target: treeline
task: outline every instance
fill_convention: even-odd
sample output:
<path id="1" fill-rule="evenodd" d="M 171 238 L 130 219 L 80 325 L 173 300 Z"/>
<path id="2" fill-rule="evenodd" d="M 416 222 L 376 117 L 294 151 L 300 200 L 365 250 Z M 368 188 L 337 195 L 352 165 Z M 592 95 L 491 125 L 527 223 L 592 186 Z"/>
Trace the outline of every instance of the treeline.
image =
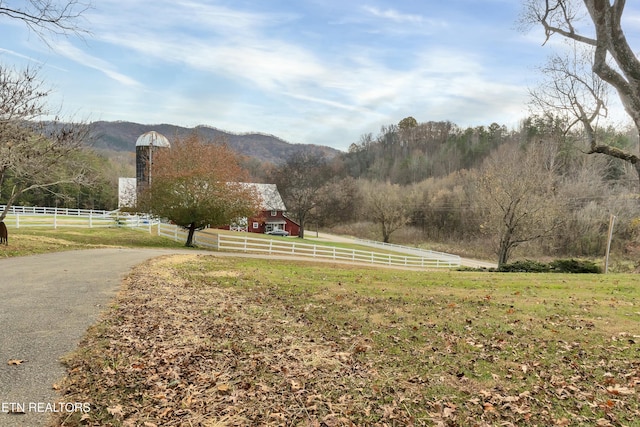
<path id="1" fill-rule="evenodd" d="M 80 209 L 112 210 L 118 207 L 118 181 L 119 177 L 135 176 L 134 159 L 135 154 L 126 152 L 107 152 L 88 148 L 71 154 L 76 163 L 81 163 L 87 172 L 87 181 L 82 183 L 64 183 L 52 185 L 44 188 L 37 188 L 25 193 L 16 201 L 15 205 L 36 206 L 45 206 Z M 11 192 L 12 178 L 10 174 L 1 189 L 6 193 Z M 63 176 L 65 171 L 60 169 L 59 174 Z M 55 166 L 61 168 L 64 166 Z"/>
<path id="2" fill-rule="evenodd" d="M 432 122 L 408 124 L 406 120 L 397 125 L 383 126 L 379 134 L 375 137 L 371 134 L 364 134 L 359 142 L 351 145 L 348 153 L 342 157 L 346 173 L 352 177 L 387 181 L 400 184 L 408 184 L 418 182 L 431 177 L 441 177 L 462 169 L 469 169 L 478 166 L 491 151 L 506 142 L 520 136 L 516 133 L 508 131 L 506 127 L 493 123 L 487 127 L 483 126 L 472 128 L 462 129 L 450 122 Z"/>
<path id="3" fill-rule="evenodd" d="M 528 255 L 569 256 L 602 256 L 606 247 L 609 218 L 614 214 L 617 218 L 613 245 L 620 251 L 631 252 L 640 249 L 640 213 L 638 195 L 638 175 L 630 163 L 599 154 L 587 154 L 584 136 L 578 132 L 566 132 L 567 124 L 557 117 L 527 117 L 518 129 L 510 130 L 498 124 L 462 129 L 449 122 L 418 123 L 410 117 L 395 125 L 384 126 L 377 136 L 365 135 L 344 154 L 319 166 L 317 162 L 296 160 L 303 176 L 314 176 L 310 183 L 295 182 L 293 170 L 265 177 L 278 184 L 291 214 L 306 210 L 305 221 L 308 228 L 317 226 L 381 240 L 459 244 L 475 256 L 498 257 L 502 261 L 525 253 L 517 251 L 524 247 Z M 617 148 L 633 149 L 638 143 L 631 133 L 611 128 L 599 129 L 599 140 Z M 290 187 L 295 187 L 297 195 L 306 184 L 313 200 L 300 207 L 300 200 L 292 197 Z"/>
<path id="4" fill-rule="evenodd" d="M 399 124 L 383 126 L 377 136 L 370 134 L 362 135 L 358 143 L 351 144 L 348 152 L 341 157 L 345 174 L 352 177 L 383 181 L 405 185 L 422 181 L 426 179 L 442 177 L 458 171 L 478 168 L 487 156 L 503 144 L 517 144 L 526 145 L 534 141 L 555 141 L 559 144 L 564 144 L 566 149 L 579 143 L 581 135 L 565 134 L 567 123 L 559 118 L 548 116 L 543 117 L 535 116 L 523 120 L 518 129 L 510 130 L 504 125 L 493 123 L 487 126 L 470 127 L 463 129 L 448 121 L 419 123 L 410 117 L 402 120 Z M 620 132 L 612 127 L 601 131 L 601 136 L 607 143 L 622 148 L 632 145 L 632 138 L 625 132 Z M 611 165 L 620 171 L 620 162 L 615 162 Z"/>

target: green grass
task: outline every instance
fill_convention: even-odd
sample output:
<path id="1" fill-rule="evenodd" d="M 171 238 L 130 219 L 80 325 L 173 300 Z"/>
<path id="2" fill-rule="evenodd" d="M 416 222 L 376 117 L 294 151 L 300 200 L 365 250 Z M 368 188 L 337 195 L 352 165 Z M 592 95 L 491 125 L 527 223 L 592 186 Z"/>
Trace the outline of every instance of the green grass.
<path id="1" fill-rule="evenodd" d="M 417 272 L 265 260 L 186 256 L 152 262 L 133 273 L 115 307 L 88 336 L 77 354 L 68 360 L 70 375 L 65 386 L 67 400 L 88 399 L 94 404 L 89 425 L 155 424 L 160 425 L 403 425 L 488 426 L 499 425 L 638 426 L 640 382 L 640 289 L 636 275 L 513 274 L 447 271 Z M 82 425 L 79 421 L 68 420 L 65 425 Z"/>
<path id="2" fill-rule="evenodd" d="M 58 251 L 102 247 L 184 247 L 183 243 L 173 241 L 142 231 L 125 228 L 85 228 L 63 227 L 57 229 L 49 228 L 24 228 L 16 229 L 9 227 L 9 245 L 0 245 L 0 257 L 21 256 Z"/>

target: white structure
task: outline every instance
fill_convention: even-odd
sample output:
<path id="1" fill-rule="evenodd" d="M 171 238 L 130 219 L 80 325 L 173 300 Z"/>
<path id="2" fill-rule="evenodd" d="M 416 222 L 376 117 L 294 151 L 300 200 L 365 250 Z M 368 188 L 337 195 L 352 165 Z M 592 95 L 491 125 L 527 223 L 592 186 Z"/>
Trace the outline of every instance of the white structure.
<path id="1" fill-rule="evenodd" d="M 137 198 L 137 182 L 136 178 L 119 177 L 118 194 L 118 208 L 129 207 L 135 207 Z"/>

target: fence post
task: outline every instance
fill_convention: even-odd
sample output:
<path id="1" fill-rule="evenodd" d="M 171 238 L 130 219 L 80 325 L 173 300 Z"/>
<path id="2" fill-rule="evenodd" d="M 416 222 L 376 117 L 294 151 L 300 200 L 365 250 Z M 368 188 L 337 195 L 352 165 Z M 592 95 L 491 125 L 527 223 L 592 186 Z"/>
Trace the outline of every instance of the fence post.
<path id="1" fill-rule="evenodd" d="M 90 211 L 89 214 L 89 228 L 92 228 L 92 217 L 93 211 Z"/>
<path id="2" fill-rule="evenodd" d="M 19 229 L 19 226 L 20 214 L 16 212 L 15 214 L 16 218 L 16 228 Z"/>
<path id="3" fill-rule="evenodd" d="M 54 229 L 57 229 L 57 210 L 54 210 Z"/>
<path id="4" fill-rule="evenodd" d="M 178 229 L 177 225 L 174 225 L 174 241 L 178 242 Z"/>

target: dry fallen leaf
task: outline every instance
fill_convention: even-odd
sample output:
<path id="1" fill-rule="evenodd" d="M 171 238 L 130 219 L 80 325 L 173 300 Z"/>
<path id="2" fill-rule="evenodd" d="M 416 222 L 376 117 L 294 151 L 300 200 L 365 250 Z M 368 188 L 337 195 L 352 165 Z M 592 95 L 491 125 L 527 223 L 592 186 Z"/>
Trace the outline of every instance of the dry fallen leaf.
<path id="1" fill-rule="evenodd" d="M 617 384 L 615 386 L 611 387 L 607 387 L 607 392 L 614 395 L 628 395 L 633 394 L 636 392 L 635 391 L 627 387 L 621 386 Z"/>
<path id="2" fill-rule="evenodd" d="M 225 393 L 229 392 L 230 388 L 228 384 L 221 384 L 216 387 L 219 393 Z"/>
<path id="3" fill-rule="evenodd" d="M 110 407 L 107 408 L 107 412 L 112 415 L 117 416 L 124 416 L 124 413 L 122 405 L 118 405 L 120 404 Z"/>
<path id="4" fill-rule="evenodd" d="M 7 364 L 10 365 L 14 366 L 19 365 L 27 361 L 25 360 L 15 359 L 12 359 L 8 360 Z"/>

